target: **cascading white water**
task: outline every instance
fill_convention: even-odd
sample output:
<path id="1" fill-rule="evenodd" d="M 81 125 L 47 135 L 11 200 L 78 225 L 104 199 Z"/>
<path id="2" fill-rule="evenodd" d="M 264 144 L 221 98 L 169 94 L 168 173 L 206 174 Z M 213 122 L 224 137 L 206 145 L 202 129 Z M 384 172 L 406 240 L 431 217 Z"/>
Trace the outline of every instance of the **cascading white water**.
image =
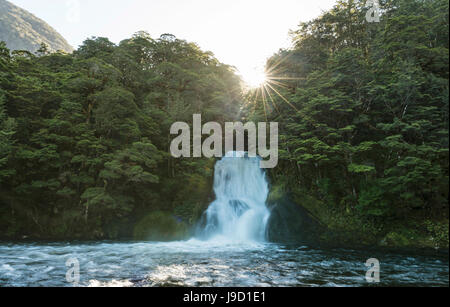
<path id="1" fill-rule="evenodd" d="M 210 206 L 206 212 L 206 223 L 203 229 L 202 234 L 210 240 L 221 240 L 235 242 L 260 242 L 265 241 L 266 228 L 270 213 L 266 206 L 266 202 L 269 191 L 268 183 L 264 172 L 260 167 L 260 158 L 250 158 L 243 152 L 230 152 L 221 160 L 216 163 L 215 169 L 214 188 L 216 199 Z"/>

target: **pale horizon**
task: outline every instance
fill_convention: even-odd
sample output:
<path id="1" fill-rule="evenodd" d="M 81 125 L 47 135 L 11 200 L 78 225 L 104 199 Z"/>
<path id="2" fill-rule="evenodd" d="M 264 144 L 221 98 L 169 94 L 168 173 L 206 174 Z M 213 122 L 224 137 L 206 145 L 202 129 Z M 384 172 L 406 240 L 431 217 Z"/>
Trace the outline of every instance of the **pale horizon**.
<path id="1" fill-rule="evenodd" d="M 246 81 L 251 82 L 263 68 L 267 59 L 280 49 L 290 47 L 289 31 L 296 28 L 301 22 L 309 21 L 332 7 L 337 0 L 304 1 L 292 0 L 273 1 L 269 0 L 229 0 L 225 1 L 213 0 L 154 0 L 150 1 L 134 0 L 125 2 L 116 0 L 69 0 L 65 1 L 53 0 L 9 0 L 14 4 L 25 9 L 43 20 L 58 31 L 75 49 L 86 39 L 92 37 L 106 37 L 116 44 L 139 31 L 146 31 L 155 39 L 166 33 L 174 34 L 177 38 L 197 43 L 203 50 L 212 52 L 221 62 L 236 67 Z"/>

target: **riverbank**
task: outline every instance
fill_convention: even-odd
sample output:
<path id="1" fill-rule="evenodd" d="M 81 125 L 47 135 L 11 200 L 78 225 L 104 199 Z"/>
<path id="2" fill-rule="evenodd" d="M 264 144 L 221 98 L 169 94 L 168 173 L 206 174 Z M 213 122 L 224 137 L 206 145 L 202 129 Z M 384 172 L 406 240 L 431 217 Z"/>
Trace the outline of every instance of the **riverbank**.
<path id="1" fill-rule="evenodd" d="M 311 192 L 300 188 L 289 187 L 274 178 L 269 178 L 272 183 L 267 201 L 271 214 L 267 231 L 270 242 L 298 243 L 302 242 L 312 246 L 322 245 L 335 247 L 356 248 L 373 248 L 397 251 L 425 250 L 423 251 L 449 250 L 449 228 L 448 211 L 441 214 L 428 215 L 420 211 L 410 211 L 403 218 L 393 217 L 389 218 L 370 219 L 351 208 L 341 209 L 342 207 L 314 197 Z M 195 230 L 208 206 L 214 200 L 213 185 L 213 160 L 206 176 L 189 181 L 184 188 L 190 192 L 178 197 L 179 201 L 173 210 L 139 210 L 124 218 L 117 218 L 103 225 L 88 223 L 84 220 L 82 211 L 60 212 L 51 212 L 45 216 L 41 215 L 35 222 L 19 205 L 15 207 L 14 215 L 5 210 L 1 217 L 3 229 L 0 233 L 0 240 L 25 242 L 42 241 L 90 241 L 101 240 L 176 241 L 189 239 L 195 235 Z"/>
<path id="2" fill-rule="evenodd" d="M 292 206 L 300 213 L 307 216 L 303 218 L 300 214 L 296 219 L 303 222 L 313 220 L 313 223 L 307 222 L 307 228 L 303 232 L 308 234 L 307 240 L 315 239 L 318 243 L 335 246 L 356 248 L 363 247 L 398 249 L 449 250 L 449 224 L 448 213 L 443 212 L 440 216 L 426 215 L 423 211 L 411 212 L 401 218 L 397 217 L 370 219 L 349 208 L 340 211 L 338 207 L 315 198 L 306 191 L 300 189 L 290 190 L 282 185 L 274 185 L 268 201 L 274 204 L 278 203 L 285 208 Z M 302 239 L 302 232 L 297 228 L 298 237 Z M 294 214 L 290 212 L 289 216 Z"/>
<path id="3" fill-rule="evenodd" d="M 448 230 L 449 225 L 448 218 L 443 214 L 441 219 L 426 217 L 421 214 L 406 216 L 402 219 L 389 219 L 371 220 L 351 211 L 338 210 L 332 206 L 309 195 L 307 191 L 295 190 L 289 191 L 282 185 L 272 185 L 267 204 L 273 213 L 268 226 L 269 241 L 274 242 L 283 242 L 290 243 L 303 242 L 313 246 L 321 245 L 346 248 L 374 248 L 382 250 L 400 251 L 422 250 L 426 253 L 438 250 L 448 252 L 449 243 Z M 179 215 L 166 211 L 145 212 L 132 219 L 115 220 L 114 225 L 107 225 L 102 229 L 96 229 L 79 227 L 63 233 L 58 230 L 67 225 L 66 220 L 56 217 L 45 219 L 51 223 L 44 229 L 54 229 L 46 233 L 38 232 L 36 227 L 28 226 L 35 231 L 10 233 L 2 232 L 0 236 L 0 240 L 10 242 L 53 242 L 111 240 L 166 241 L 186 240 L 194 235 L 196 226 L 201 220 L 202 213 L 207 208 L 206 201 L 204 206 L 199 203 L 186 209 L 184 213 L 177 212 Z M 21 224 L 15 223 L 16 227 L 21 228 Z"/>

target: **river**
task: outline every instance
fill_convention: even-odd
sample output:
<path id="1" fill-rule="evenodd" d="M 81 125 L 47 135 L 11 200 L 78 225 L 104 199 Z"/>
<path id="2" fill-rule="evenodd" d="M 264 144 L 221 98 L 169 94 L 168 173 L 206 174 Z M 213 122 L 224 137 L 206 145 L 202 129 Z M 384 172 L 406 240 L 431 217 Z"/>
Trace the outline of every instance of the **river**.
<path id="1" fill-rule="evenodd" d="M 287 245 L 266 242 L 267 225 L 270 213 L 266 205 L 269 189 L 269 185 L 264 172 L 259 167 L 259 159 L 246 157 L 245 153 L 230 153 L 216 164 L 214 188 L 216 199 L 210 206 L 195 238 L 187 241 L 166 243 L 156 242 L 26 243 L 0 243 L 0 286 L 126 286 L 130 287 L 139 286 L 161 287 L 166 286 L 279 287 L 310 286 L 368 286 L 366 260 L 375 258 L 380 262 L 380 286 L 448 286 L 449 263 L 447 254 L 422 254 L 406 252 L 390 252 L 378 250 L 356 250 L 315 247 L 303 244 Z"/>
<path id="2" fill-rule="evenodd" d="M 367 269 L 365 263 L 368 258 L 378 258 L 381 267 L 380 286 L 449 286 L 449 266 L 448 255 L 413 255 L 409 253 L 394 253 L 374 251 L 316 248 L 305 246 L 290 246 L 266 243 L 262 244 L 227 244 L 223 242 L 219 244 L 194 240 L 183 242 L 161 243 L 136 242 L 132 243 L 108 242 L 82 243 L 32 243 L 24 244 L 6 243 L 0 244 L 0 286 L 47 286 L 66 287 L 74 285 L 66 281 L 66 275 L 70 267 L 66 267 L 67 260 L 73 258 L 78 260 L 80 267 L 80 279 L 79 286 L 244 286 L 252 287 L 287 286 L 369 286 L 365 277 Z"/>

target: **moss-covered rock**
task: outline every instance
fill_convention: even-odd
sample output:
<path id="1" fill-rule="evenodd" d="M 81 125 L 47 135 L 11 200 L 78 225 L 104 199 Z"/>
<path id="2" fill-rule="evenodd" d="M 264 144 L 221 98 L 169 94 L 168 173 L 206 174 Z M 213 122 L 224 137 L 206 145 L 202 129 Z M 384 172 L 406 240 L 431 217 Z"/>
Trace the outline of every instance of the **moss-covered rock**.
<path id="1" fill-rule="evenodd" d="M 271 197 L 269 197 L 269 207 L 271 211 L 271 215 L 268 222 L 268 229 L 267 234 L 270 241 L 288 243 L 298 243 L 300 242 L 310 244 L 318 241 L 318 237 L 325 229 L 324 227 L 315 221 L 307 211 L 293 202 L 291 200 L 286 193 L 282 192 L 284 190 L 276 188 L 275 193 L 271 193 Z"/>
<path id="2" fill-rule="evenodd" d="M 446 249 L 449 245 L 449 228 L 448 219 L 437 221 L 424 220 L 422 216 L 415 217 L 411 216 L 403 219 L 378 220 L 368 219 L 355 212 L 348 210 L 337 210 L 333 204 L 326 203 L 315 198 L 310 195 L 305 191 L 298 189 L 290 193 L 295 203 L 300 207 L 307 210 L 312 217 L 319 223 L 328 229 L 320 234 L 319 239 L 321 243 L 337 245 L 358 246 L 379 246 L 393 248 L 411 248 Z"/>
<path id="3" fill-rule="evenodd" d="M 144 217 L 135 225 L 133 235 L 135 240 L 164 241 L 168 241 L 181 240 L 187 238 L 189 230 L 189 228 L 186 223 L 178 219 L 169 213 L 157 211 L 148 214 Z"/>
<path id="4" fill-rule="evenodd" d="M 270 204 L 274 204 L 278 202 L 283 200 L 287 195 L 287 193 L 286 188 L 284 184 L 279 184 L 272 186 L 269 193 L 267 201 Z"/>
<path id="5" fill-rule="evenodd" d="M 448 220 L 440 221 L 434 221 L 428 220 L 426 221 L 425 222 L 425 226 L 427 230 L 429 237 L 428 241 L 432 241 L 435 248 L 444 248 L 448 249 L 449 247 L 449 222 Z"/>
<path id="6" fill-rule="evenodd" d="M 410 240 L 403 234 L 396 232 L 390 232 L 381 240 L 379 245 L 389 247 L 409 247 L 411 244 Z"/>

